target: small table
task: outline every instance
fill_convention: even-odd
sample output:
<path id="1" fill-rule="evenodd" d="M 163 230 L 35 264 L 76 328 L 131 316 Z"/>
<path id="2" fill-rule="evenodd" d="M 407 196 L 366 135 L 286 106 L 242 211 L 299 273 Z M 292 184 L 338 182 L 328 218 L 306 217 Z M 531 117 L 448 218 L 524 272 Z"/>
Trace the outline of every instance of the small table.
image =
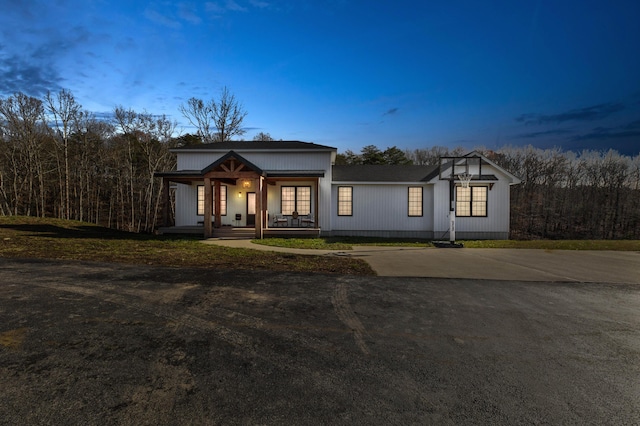
<path id="1" fill-rule="evenodd" d="M 294 211 L 292 214 L 291 224 L 292 228 L 294 225 L 294 220 L 295 222 L 296 220 L 298 228 L 300 225 L 300 218 L 298 212 Z"/>

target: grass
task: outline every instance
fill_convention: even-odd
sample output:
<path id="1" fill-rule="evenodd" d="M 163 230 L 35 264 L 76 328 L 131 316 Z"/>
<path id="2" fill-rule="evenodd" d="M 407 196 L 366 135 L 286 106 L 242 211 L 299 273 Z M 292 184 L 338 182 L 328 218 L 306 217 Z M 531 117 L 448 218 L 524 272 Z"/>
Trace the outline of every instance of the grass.
<path id="1" fill-rule="evenodd" d="M 502 248 L 525 249 L 563 250 L 604 250 L 627 251 L 640 251 L 640 240 L 515 240 L 479 240 L 475 241 L 462 241 L 465 248 Z M 354 245 L 366 245 L 412 247 L 433 247 L 432 242 L 425 240 L 419 240 L 371 238 L 341 237 L 333 237 L 329 238 L 269 238 L 262 240 L 254 240 L 253 243 L 282 247 L 304 249 L 342 250 L 351 250 Z"/>
<path id="2" fill-rule="evenodd" d="M 0 216 L 0 257 L 56 259 L 94 261 L 165 266 L 213 268 L 231 270 L 237 269 L 324 273 L 355 275 L 374 275 L 373 271 L 364 260 L 339 257 L 312 256 L 270 252 L 261 252 L 257 254 L 255 250 L 231 248 L 201 244 L 200 238 L 146 235 L 117 231 L 82 222 L 45 218 L 14 216 Z"/>
<path id="3" fill-rule="evenodd" d="M 484 240 L 480 241 L 464 241 L 463 243 L 465 248 L 505 248 L 528 249 L 559 250 L 602 250 L 625 251 L 640 251 L 640 240 L 525 240 Z"/>
<path id="4" fill-rule="evenodd" d="M 355 237 L 326 237 L 324 238 L 266 238 L 262 240 L 253 240 L 252 243 L 281 247 L 302 249 L 341 250 L 351 250 L 354 245 L 389 246 L 412 247 L 429 247 L 433 245 L 427 240 L 411 239 L 393 239 L 377 238 Z"/>

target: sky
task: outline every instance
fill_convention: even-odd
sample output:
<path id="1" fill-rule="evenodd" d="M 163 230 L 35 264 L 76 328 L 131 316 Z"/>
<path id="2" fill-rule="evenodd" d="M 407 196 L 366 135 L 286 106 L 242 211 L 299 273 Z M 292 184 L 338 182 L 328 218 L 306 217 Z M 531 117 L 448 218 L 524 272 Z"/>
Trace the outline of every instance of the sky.
<path id="1" fill-rule="evenodd" d="M 531 145 L 543 149 L 557 147 L 571 151 L 615 149 L 626 155 L 640 154 L 640 2 L 636 0 L 483 0 L 417 1 L 393 0 L 230 0 L 204 1 L 66 0 L 0 0 L 0 98 L 19 92 L 38 97 L 64 88 L 70 90 L 85 109 L 107 118 L 116 106 L 165 115 L 178 122 L 179 133 L 195 132 L 177 108 L 191 97 L 207 100 L 217 98 L 225 85 L 246 110 L 244 139 L 250 140 L 261 131 L 276 139 L 308 141 L 357 152 L 366 145 L 414 150 L 436 146 L 496 149 L 505 146 Z"/>

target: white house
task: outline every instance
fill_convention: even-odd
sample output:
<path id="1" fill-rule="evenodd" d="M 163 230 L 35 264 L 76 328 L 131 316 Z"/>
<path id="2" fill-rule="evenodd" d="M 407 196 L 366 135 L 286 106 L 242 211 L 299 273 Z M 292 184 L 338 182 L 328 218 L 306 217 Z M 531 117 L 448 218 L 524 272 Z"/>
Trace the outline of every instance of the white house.
<path id="1" fill-rule="evenodd" d="M 177 154 L 177 170 L 156 174 L 163 178 L 166 210 L 169 205 L 169 189 L 175 184 L 175 228 L 186 230 L 200 229 L 206 237 L 221 235 L 231 229 L 251 229 L 258 239 L 266 235 L 297 234 L 356 236 L 408 237 L 432 239 L 449 238 L 451 210 L 454 206 L 456 237 L 460 239 L 503 239 L 509 236 L 510 185 L 520 183 L 519 179 L 478 153 L 473 152 L 457 159 L 456 165 L 447 170 L 447 160 L 433 166 L 335 165 L 336 148 L 297 141 L 234 141 L 184 147 L 171 150 Z M 462 187 L 457 176 L 464 171 L 474 173 L 469 188 Z M 451 205 L 449 197 L 456 198 Z"/>

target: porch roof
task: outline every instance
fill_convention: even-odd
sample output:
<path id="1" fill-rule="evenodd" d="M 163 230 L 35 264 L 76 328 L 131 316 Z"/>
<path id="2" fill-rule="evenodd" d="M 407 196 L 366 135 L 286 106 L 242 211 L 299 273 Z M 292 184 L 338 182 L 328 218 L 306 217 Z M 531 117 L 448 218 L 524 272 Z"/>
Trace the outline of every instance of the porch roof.
<path id="1" fill-rule="evenodd" d="M 281 178 L 304 177 L 325 177 L 325 171 L 321 170 L 276 170 L 270 171 L 264 171 L 264 176 L 268 178 Z M 183 170 L 179 171 L 156 172 L 154 176 L 168 178 L 171 180 L 200 180 L 204 179 L 204 173 L 200 170 Z"/>
<path id="2" fill-rule="evenodd" d="M 270 178 L 287 177 L 325 177 L 325 170 L 265 170 L 266 177 Z"/>

